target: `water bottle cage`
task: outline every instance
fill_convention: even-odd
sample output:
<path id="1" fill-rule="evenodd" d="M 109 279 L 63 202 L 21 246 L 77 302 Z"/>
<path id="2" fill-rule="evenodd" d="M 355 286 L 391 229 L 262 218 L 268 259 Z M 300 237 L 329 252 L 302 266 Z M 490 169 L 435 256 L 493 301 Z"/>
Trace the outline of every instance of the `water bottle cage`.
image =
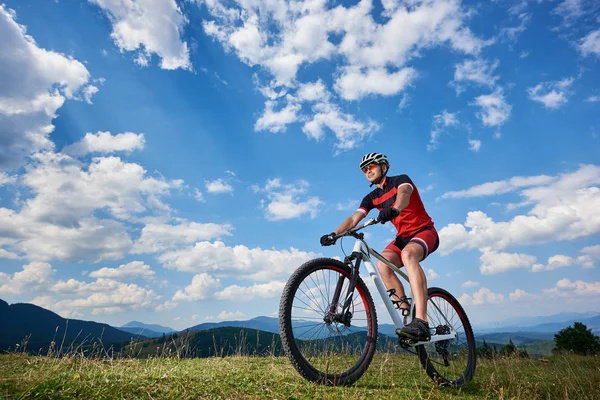
<path id="1" fill-rule="evenodd" d="M 392 302 L 397 309 L 400 310 L 402 315 L 406 317 L 410 315 L 410 304 L 409 301 L 413 300 L 405 296 L 399 297 L 396 293 L 396 289 L 392 288 L 387 290 Z M 403 302 L 407 306 L 402 307 Z"/>

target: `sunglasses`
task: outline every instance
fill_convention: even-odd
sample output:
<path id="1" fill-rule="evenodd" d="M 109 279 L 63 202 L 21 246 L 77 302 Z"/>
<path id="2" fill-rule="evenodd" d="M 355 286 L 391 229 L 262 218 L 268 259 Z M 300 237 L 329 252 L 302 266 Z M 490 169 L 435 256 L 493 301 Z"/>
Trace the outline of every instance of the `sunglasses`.
<path id="1" fill-rule="evenodd" d="M 376 168 L 380 165 L 379 164 L 373 163 L 362 168 L 363 173 L 367 173 L 367 172 Z"/>

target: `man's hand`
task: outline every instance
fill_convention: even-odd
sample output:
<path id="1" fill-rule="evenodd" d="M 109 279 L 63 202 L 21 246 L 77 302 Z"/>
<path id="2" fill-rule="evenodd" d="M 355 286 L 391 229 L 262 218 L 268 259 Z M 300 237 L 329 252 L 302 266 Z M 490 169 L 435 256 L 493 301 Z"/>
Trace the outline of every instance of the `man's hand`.
<path id="1" fill-rule="evenodd" d="M 332 234 L 323 235 L 320 239 L 320 244 L 323 246 L 330 246 L 335 244 L 336 240 L 334 237 L 337 234 L 334 232 L 330 233 Z"/>
<path id="2" fill-rule="evenodd" d="M 379 216 L 379 220 L 382 224 L 386 222 L 390 221 L 399 215 L 399 210 L 395 208 L 385 208 L 380 211 Z"/>

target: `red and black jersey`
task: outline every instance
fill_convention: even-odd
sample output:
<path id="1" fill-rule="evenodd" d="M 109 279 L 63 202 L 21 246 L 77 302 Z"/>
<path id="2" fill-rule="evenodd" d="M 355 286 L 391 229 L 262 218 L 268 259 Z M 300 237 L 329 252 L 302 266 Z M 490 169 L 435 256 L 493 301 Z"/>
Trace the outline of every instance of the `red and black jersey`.
<path id="1" fill-rule="evenodd" d="M 434 225 L 432 220 L 426 211 L 423 204 L 416 186 L 408 176 L 404 174 L 403 175 L 386 177 L 384 182 L 383 189 L 377 188 L 364 197 L 358 210 L 366 215 L 373 208 L 381 209 L 392 207 L 396 200 L 398 188 L 404 185 L 410 185 L 413 189 L 407 207 L 401 211 L 399 215 L 391 221 L 398 231 L 397 236 L 407 237 L 425 227 Z"/>

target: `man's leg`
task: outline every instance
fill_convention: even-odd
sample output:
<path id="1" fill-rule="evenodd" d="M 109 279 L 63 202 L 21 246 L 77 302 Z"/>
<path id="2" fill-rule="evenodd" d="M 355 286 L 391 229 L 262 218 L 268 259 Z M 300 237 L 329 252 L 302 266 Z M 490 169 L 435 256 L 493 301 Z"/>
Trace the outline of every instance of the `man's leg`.
<path id="1" fill-rule="evenodd" d="M 405 291 L 403 286 L 396 273 L 385 264 L 378 260 L 376 265 L 380 274 L 386 289 L 395 289 L 396 294 L 399 298 L 405 295 Z M 391 250 L 387 248 L 382 252 L 383 257 L 399 268 L 402 267 L 402 262 L 398 254 Z M 405 307 L 406 305 L 402 306 Z"/>
<path id="2" fill-rule="evenodd" d="M 409 242 L 403 249 L 401 254 L 402 262 L 406 269 L 410 284 L 413 300 L 415 303 L 416 317 L 425 321 L 427 321 L 427 282 L 425 274 L 420 264 L 420 260 L 422 260 L 424 255 L 424 250 L 421 245 L 414 242 Z"/>

